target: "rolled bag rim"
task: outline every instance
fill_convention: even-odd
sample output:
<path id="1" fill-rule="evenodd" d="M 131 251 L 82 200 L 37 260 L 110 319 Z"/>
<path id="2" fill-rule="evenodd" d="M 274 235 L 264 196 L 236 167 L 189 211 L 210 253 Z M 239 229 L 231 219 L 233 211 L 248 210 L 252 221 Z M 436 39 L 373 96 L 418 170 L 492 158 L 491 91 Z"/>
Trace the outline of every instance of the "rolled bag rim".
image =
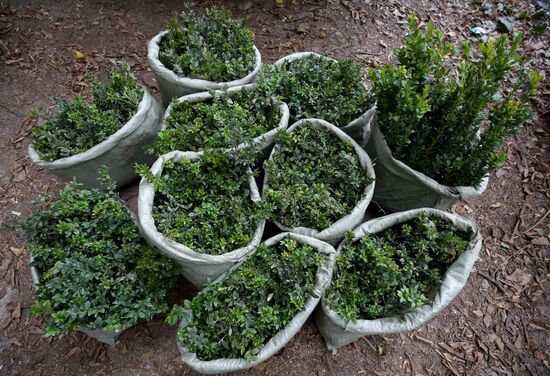
<path id="1" fill-rule="evenodd" d="M 229 153 L 240 150 L 249 146 L 259 147 L 260 149 L 263 146 L 264 140 L 275 137 L 279 131 L 287 128 L 290 115 L 288 107 L 285 102 L 272 98 L 273 102 L 278 105 L 281 118 L 277 126 L 262 134 L 248 141 L 244 141 L 236 146 L 228 148 L 219 148 L 219 149 Z M 172 112 L 175 104 L 184 102 L 188 102 L 193 104 L 209 100 L 214 96 L 210 93 L 205 91 L 184 95 L 171 102 L 164 114 L 159 133 L 166 129 L 166 120 Z M 241 90 L 252 90 L 256 83 L 247 84 L 229 87 L 227 88 L 214 90 L 214 95 L 221 95 L 225 92 L 230 96 Z M 205 148 L 198 151 L 188 150 L 191 152 L 204 153 Z"/>
<path id="2" fill-rule="evenodd" d="M 184 86 L 201 92 L 205 89 L 221 89 L 225 87 L 231 87 L 245 84 L 251 82 L 258 74 L 262 64 L 261 54 L 255 44 L 253 45 L 255 56 L 255 61 L 252 70 L 245 76 L 241 78 L 229 81 L 217 82 L 208 80 L 177 76 L 173 71 L 168 69 L 160 60 L 158 56 L 160 51 L 160 42 L 163 37 L 168 34 L 169 30 L 164 30 L 157 34 L 149 41 L 147 51 L 147 57 L 148 63 L 154 73 L 159 75 L 164 79 L 172 82 L 178 85 Z"/>
<path id="3" fill-rule="evenodd" d="M 335 233 L 337 228 L 351 220 L 355 217 L 360 217 L 352 227 L 353 228 L 361 223 L 365 212 L 372 199 L 374 193 L 376 182 L 376 177 L 373 165 L 369 156 L 365 150 L 354 140 L 339 128 L 324 120 L 313 118 L 299 120 L 286 130 L 290 133 L 295 129 L 305 123 L 313 123 L 314 128 L 319 127 L 327 129 L 343 142 L 349 142 L 352 146 L 357 156 L 362 169 L 367 171 L 367 176 L 374 180 L 366 186 L 361 195 L 360 199 L 349 213 L 345 216 L 332 223 L 329 227 L 320 231 L 315 229 L 300 226 L 292 228 L 284 225 L 277 221 L 273 221 L 277 227 L 286 232 L 295 232 L 327 242 L 331 242 L 336 241 L 342 238 L 344 234 Z M 266 171 L 264 178 L 262 192 L 269 188 L 269 175 Z M 276 143 L 268 159 L 280 148 Z"/>
<path id="4" fill-rule="evenodd" d="M 153 185 L 144 178 L 142 178 L 139 184 L 138 203 L 138 218 L 139 226 L 145 239 L 150 242 L 162 253 L 177 261 L 189 264 L 208 265 L 213 265 L 239 262 L 251 252 L 260 244 L 266 220 L 262 220 L 256 225 L 250 241 L 246 246 L 218 255 L 213 255 L 197 252 L 183 244 L 175 241 L 169 238 L 159 231 L 155 223 L 152 213 L 154 202 L 155 193 Z M 202 158 L 203 152 L 177 151 L 172 151 L 160 156 L 150 168 L 151 173 L 157 176 L 162 174 L 164 163 L 169 160 L 177 162 L 183 158 L 187 158 L 191 161 Z M 252 201 L 256 202 L 261 201 L 258 188 L 253 176 L 249 177 L 250 196 Z"/>
<path id="5" fill-rule="evenodd" d="M 274 355 L 296 336 L 319 303 L 326 287 L 328 286 L 331 279 L 336 259 L 336 251 L 331 245 L 321 240 L 310 237 L 306 235 L 288 232 L 283 232 L 265 240 L 262 244 L 269 246 L 275 245 L 281 240 L 286 237 L 292 238 L 303 244 L 313 245 L 318 253 L 322 253 L 328 256 L 322 265 L 317 269 L 313 295 L 307 299 L 303 309 L 294 316 L 292 320 L 275 334 L 264 344 L 257 357 L 257 359 L 251 362 L 247 362 L 243 359 L 233 359 L 222 358 L 206 361 L 199 360 L 196 354 L 191 352 L 177 340 L 177 345 L 183 361 L 196 371 L 207 374 L 214 374 L 223 373 L 247 369 L 266 361 Z M 214 283 L 222 282 L 229 274 L 240 267 L 245 260 L 234 266 L 215 280 Z M 186 320 L 182 320 L 179 325 L 179 329 L 187 324 Z M 200 291 L 208 290 L 207 288 Z"/>
<path id="6" fill-rule="evenodd" d="M 486 174 L 478 186 L 448 186 L 441 184 L 434 179 L 423 173 L 410 167 L 402 161 L 394 158 L 392 153 L 381 130 L 376 121 L 371 126 L 369 143 L 373 142 L 376 153 L 374 164 L 376 165 L 377 160 L 381 159 L 380 156 L 384 159 L 384 167 L 390 171 L 394 175 L 399 175 L 403 172 L 409 178 L 418 184 L 444 197 L 456 200 L 466 200 L 481 195 L 487 188 L 489 180 L 489 174 Z"/>
<path id="7" fill-rule="evenodd" d="M 354 128 L 364 123 L 366 124 L 363 135 L 363 144 L 367 143 L 370 132 L 370 124 L 376 112 L 376 104 L 372 104 L 374 105 L 365 111 L 359 116 L 347 124 L 342 126 L 335 126 L 345 132 L 346 134 Z M 304 52 L 298 52 L 287 55 L 274 62 L 273 65 L 281 65 L 286 62 L 290 62 L 311 56 L 313 56 L 332 61 L 337 61 L 337 60 L 327 56 L 321 55 L 312 51 L 308 51 Z M 292 121 L 298 121 L 306 118 L 298 118 L 290 114 Z M 365 83 L 362 84 L 368 89 Z"/>
<path id="8" fill-rule="evenodd" d="M 32 161 L 38 165 L 52 171 L 61 170 L 70 167 L 81 165 L 91 160 L 101 156 L 118 146 L 122 141 L 133 134 L 142 124 L 150 108 L 153 107 L 156 101 L 146 88 L 142 86 L 144 93 L 136 111 L 132 117 L 121 127 L 114 133 L 101 142 L 82 152 L 74 155 L 57 159 L 53 161 L 47 161 L 42 159 L 39 154 L 32 146 L 32 142 L 29 144 L 28 153 Z"/>
<path id="9" fill-rule="evenodd" d="M 482 243 L 482 239 L 479 229 L 475 223 L 458 215 L 431 208 L 418 208 L 394 213 L 368 221 L 354 229 L 354 242 L 365 236 L 374 234 L 417 217 L 422 212 L 427 212 L 431 216 L 436 216 L 449 222 L 461 230 L 472 230 L 469 243 L 465 251 L 448 266 L 433 297 L 427 302 L 417 309 L 377 319 L 358 319 L 355 324 L 342 318 L 338 313 L 328 306 L 324 296 L 321 301 L 320 308 L 324 317 L 345 333 L 357 334 L 356 339 L 368 335 L 377 335 L 394 334 L 413 330 L 427 323 L 443 311 L 456 297 L 463 289 L 471 272 L 473 266 L 478 257 Z M 354 341 L 348 341 L 333 348 L 330 340 L 326 340 L 329 349 L 334 351 L 338 348 Z M 337 248 L 337 256 L 342 251 L 344 241 Z M 386 326 L 392 326 L 391 330 L 387 330 Z"/>

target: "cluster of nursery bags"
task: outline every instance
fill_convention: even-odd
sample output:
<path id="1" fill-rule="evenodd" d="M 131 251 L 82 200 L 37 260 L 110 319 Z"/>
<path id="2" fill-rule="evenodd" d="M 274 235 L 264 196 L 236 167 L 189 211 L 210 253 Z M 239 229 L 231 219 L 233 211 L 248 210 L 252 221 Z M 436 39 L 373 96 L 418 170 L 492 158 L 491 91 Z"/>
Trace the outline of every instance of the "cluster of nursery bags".
<path id="1" fill-rule="evenodd" d="M 261 244 L 271 246 L 288 237 L 308 245 L 326 257 L 316 276 L 314 295 L 294 318 L 259 349 L 254 359 L 231 359 L 201 360 L 179 342 L 183 360 L 196 370 L 206 373 L 227 372 L 251 367 L 267 359 L 288 343 L 314 311 L 315 322 L 326 342 L 329 349 L 333 351 L 365 335 L 397 333 L 414 329 L 437 315 L 463 288 L 481 247 L 481 237 L 475 225 L 459 216 L 441 211 L 448 208 L 455 202 L 481 194 L 487 186 L 487 177 L 476 187 L 452 187 L 446 186 L 394 159 L 381 131 L 376 125 L 376 106 L 372 104 L 355 120 L 337 126 L 321 119 L 302 119 L 290 110 L 286 103 L 276 101 L 281 119 L 278 126 L 266 133 L 244 144 L 229 148 L 224 152 L 233 153 L 248 146 L 253 146 L 260 159 L 278 152 L 277 135 L 282 129 L 291 134 L 301 127 L 311 126 L 315 129 L 326 131 L 341 142 L 351 146 L 361 168 L 373 182 L 368 184 L 357 203 L 350 212 L 324 229 L 316 229 L 305 226 L 289 226 L 275 221 L 276 226 L 284 232 Z M 441 283 L 431 294 L 427 303 L 414 310 L 378 319 L 352 321 L 343 319 L 328 305 L 323 297 L 325 290 L 330 284 L 337 257 L 342 250 L 344 237 L 352 231 L 354 242 L 419 217 L 421 212 L 442 219 L 469 236 L 466 249 L 450 266 L 442 277 Z M 183 77 L 165 66 L 159 57 L 162 47 L 162 41 L 169 31 L 163 31 L 150 41 L 148 49 L 148 62 L 154 73 L 161 92 L 162 102 L 166 110 L 145 90 L 135 115 L 115 133 L 102 142 L 79 154 L 52 161 L 43 160 L 33 146 L 29 146 L 29 154 L 33 161 L 65 179 L 75 178 L 87 188 L 99 187 L 97 170 L 102 166 L 108 166 L 110 175 L 121 187 L 135 180 L 134 163 L 152 164 L 152 156 L 144 153 L 144 148 L 154 142 L 158 133 L 166 129 L 166 119 L 177 105 L 183 103 L 199 103 L 210 100 L 217 95 L 232 95 L 242 90 L 252 90 L 261 68 L 261 55 L 257 48 L 253 47 L 254 61 L 245 77 L 225 82 L 214 82 L 199 78 Z M 178 263 L 184 276 L 197 287 L 204 287 L 213 280 L 217 283 L 222 281 L 251 257 L 262 241 L 266 220 L 259 221 L 248 245 L 217 256 L 196 251 L 186 245 L 177 242 L 157 229 L 153 213 L 156 190 L 152 182 L 143 177 L 139 185 L 138 220 L 141 233 L 147 242 Z M 202 150 L 173 150 L 158 157 L 149 170 L 151 176 L 159 177 L 167 163 L 174 164 L 184 159 L 190 162 L 200 160 L 204 155 Z M 395 213 L 364 222 L 365 214 L 371 199 L 385 209 Z M 261 201 L 262 192 L 269 188 L 270 176 L 266 173 L 261 191 L 253 177 L 249 179 L 250 199 L 254 202 Z M 277 61 L 275 67 L 304 58 L 332 59 L 307 52 L 289 55 Z M 120 331 L 106 334 L 100 330 L 89 335 L 111 344 Z M 33 268 L 33 277 L 38 284 L 37 273 Z M 189 320 L 185 319 L 180 323 L 184 328 Z M 289 119 L 296 122 L 289 127 Z"/>

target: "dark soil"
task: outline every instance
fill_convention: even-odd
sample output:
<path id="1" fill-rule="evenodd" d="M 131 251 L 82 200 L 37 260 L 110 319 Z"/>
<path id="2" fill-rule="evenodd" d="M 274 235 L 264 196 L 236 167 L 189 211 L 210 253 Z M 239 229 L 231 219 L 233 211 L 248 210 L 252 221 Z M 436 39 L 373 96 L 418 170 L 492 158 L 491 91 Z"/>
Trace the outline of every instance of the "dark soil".
<path id="1" fill-rule="evenodd" d="M 1 214 L 0 251 L 0 375 L 62 375 L 91 374 L 128 375 L 166 375 L 195 374 L 181 361 L 176 345 L 176 328 L 165 325 L 162 317 L 135 326 L 121 335 L 119 345 L 111 348 L 77 332 L 62 338 L 43 338 L 41 321 L 28 316 L 34 295 L 24 240 L 6 227 L 30 213 L 30 202 L 41 192 L 58 190 L 63 182 L 31 163 L 26 153 L 33 123 L 28 117 L 31 108 L 49 108 L 51 96 L 69 96 L 86 88 L 85 75 L 108 72 L 112 59 L 127 59 L 139 79 L 158 96 L 155 80 L 146 63 L 147 41 L 164 28 L 171 16 L 181 10 L 181 1 L 10 1 L 0 0 L 0 200 Z M 322 339 L 312 321 L 279 353 L 268 361 L 242 374 L 289 375 L 550 375 L 549 350 L 550 311 L 548 286 L 550 246 L 550 165 L 549 88 L 547 80 L 534 102 L 535 119 L 506 145 L 509 159 L 490 179 L 489 188 L 480 198 L 456 205 L 453 211 L 473 220 L 480 226 L 484 237 L 484 246 L 465 289 L 441 315 L 420 329 L 401 335 L 367 337 L 343 348 L 334 356 L 326 352 Z M 351 56 L 372 67 L 387 62 L 404 37 L 404 24 L 408 13 L 415 12 L 424 22 L 431 18 L 456 42 L 475 38 L 469 31 L 486 19 L 495 22 L 502 15 L 516 16 L 516 29 L 527 32 L 521 48 L 533 66 L 549 74 L 550 60 L 548 31 L 541 36 L 533 33 L 529 18 L 518 19 L 521 13 L 532 14 L 538 9 L 535 1 L 508 0 L 504 9 L 499 11 L 495 0 L 492 8 L 485 12 L 477 1 L 437 0 L 296 1 L 292 0 L 248 1 L 225 1 L 236 17 L 248 17 L 264 61 L 268 63 L 291 52 L 311 50 L 336 56 Z M 172 295 L 172 301 L 180 301 L 196 292 L 183 281 Z M 124 190 L 124 197 L 134 206 L 136 186 Z M 203 1 L 196 7 L 201 8 L 213 1 Z"/>

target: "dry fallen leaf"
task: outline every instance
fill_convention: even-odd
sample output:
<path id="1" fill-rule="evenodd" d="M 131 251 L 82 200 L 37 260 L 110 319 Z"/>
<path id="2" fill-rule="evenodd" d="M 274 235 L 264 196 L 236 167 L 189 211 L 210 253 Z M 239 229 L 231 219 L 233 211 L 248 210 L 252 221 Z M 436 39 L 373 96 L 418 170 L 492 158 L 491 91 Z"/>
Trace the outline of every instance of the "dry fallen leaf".
<path id="1" fill-rule="evenodd" d="M 503 340 L 499 337 L 500 338 L 497 338 L 495 342 L 497 347 L 500 351 L 503 351 L 504 349 L 504 344 Z"/>
<path id="2" fill-rule="evenodd" d="M 16 256 L 20 256 L 25 250 L 24 248 L 19 248 L 11 246 L 10 249 Z"/>
<path id="3" fill-rule="evenodd" d="M 19 319 L 21 316 L 21 304 L 19 303 L 13 311 L 12 314 L 12 319 Z"/>
<path id="4" fill-rule="evenodd" d="M 538 237 L 540 238 L 532 239 L 531 242 L 536 245 L 546 246 L 550 245 L 550 242 L 547 237 Z"/>
<path id="5" fill-rule="evenodd" d="M 75 55 L 77 59 L 82 59 L 84 58 L 84 54 L 81 52 L 77 50 L 74 50 Z"/>
<path id="6" fill-rule="evenodd" d="M 24 60 L 21 58 L 19 59 L 9 59 L 5 61 L 6 66 L 7 65 L 11 65 L 22 61 Z"/>
<path id="7" fill-rule="evenodd" d="M 508 276 L 508 280 L 509 279 L 517 283 L 521 286 L 523 286 L 529 283 L 532 277 L 532 275 L 518 268 L 512 274 Z"/>
<path id="8" fill-rule="evenodd" d="M 10 343 L 18 347 L 24 346 L 22 344 L 17 338 L 14 337 L 9 339 L 9 343 Z"/>
<path id="9" fill-rule="evenodd" d="M 310 27 L 309 23 L 303 22 L 301 23 L 299 23 L 297 27 L 297 31 L 300 33 L 304 33 L 308 31 Z"/>
<path id="10" fill-rule="evenodd" d="M 81 353 L 81 351 L 80 347 L 74 347 L 67 355 L 66 357 L 69 358 L 74 355 L 77 354 Z"/>
<path id="11" fill-rule="evenodd" d="M 477 361 L 477 362 L 481 362 L 484 358 L 484 356 L 482 352 L 478 351 L 474 352 L 474 355 Z"/>

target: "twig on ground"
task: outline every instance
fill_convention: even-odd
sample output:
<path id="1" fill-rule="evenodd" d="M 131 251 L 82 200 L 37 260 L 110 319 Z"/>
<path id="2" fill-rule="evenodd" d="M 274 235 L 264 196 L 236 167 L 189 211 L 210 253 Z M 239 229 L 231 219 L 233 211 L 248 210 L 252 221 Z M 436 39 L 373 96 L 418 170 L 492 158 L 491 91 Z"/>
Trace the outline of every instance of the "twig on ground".
<path id="1" fill-rule="evenodd" d="M 441 363 L 448 369 L 450 370 L 452 374 L 456 376 L 460 376 L 460 375 L 456 369 L 449 363 L 447 362 L 445 357 L 440 351 L 436 350 L 435 350 L 442 358 L 442 359 Z"/>
<path id="2" fill-rule="evenodd" d="M 541 218 L 532 226 L 528 229 L 524 231 L 523 230 L 523 234 L 525 234 L 531 231 L 537 227 L 550 213 L 550 209 L 548 209 L 545 214 L 544 214 L 542 218 Z"/>
<path id="3" fill-rule="evenodd" d="M 496 286 L 498 290 L 504 294 L 506 294 L 506 291 L 499 282 L 492 278 L 490 276 L 483 272 L 479 270 L 478 269 L 478 274 L 485 278 L 487 280 L 492 283 Z"/>

